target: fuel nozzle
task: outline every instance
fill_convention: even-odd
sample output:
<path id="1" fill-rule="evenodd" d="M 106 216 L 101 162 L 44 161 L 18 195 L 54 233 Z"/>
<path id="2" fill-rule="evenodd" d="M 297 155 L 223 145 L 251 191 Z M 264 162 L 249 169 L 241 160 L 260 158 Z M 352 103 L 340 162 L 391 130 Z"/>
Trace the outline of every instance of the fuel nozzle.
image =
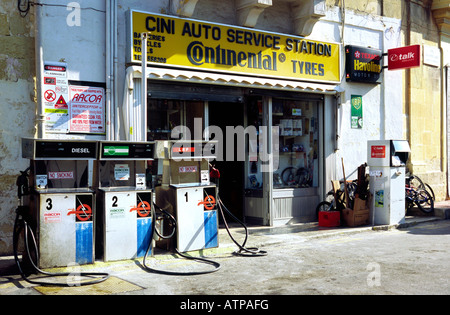
<path id="1" fill-rule="evenodd" d="M 16 181 L 16 184 L 18 188 L 18 196 L 19 200 L 22 196 L 29 194 L 29 189 L 28 174 L 28 170 L 31 168 L 28 168 L 24 171 L 20 171 L 21 175 L 19 175 Z"/>
<path id="2" fill-rule="evenodd" d="M 220 173 L 218 169 L 216 168 L 211 164 L 210 165 L 210 169 L 211 167 L 210 174 L 210 178 L 212 178 L 219 179 L 220 177 Z"/>

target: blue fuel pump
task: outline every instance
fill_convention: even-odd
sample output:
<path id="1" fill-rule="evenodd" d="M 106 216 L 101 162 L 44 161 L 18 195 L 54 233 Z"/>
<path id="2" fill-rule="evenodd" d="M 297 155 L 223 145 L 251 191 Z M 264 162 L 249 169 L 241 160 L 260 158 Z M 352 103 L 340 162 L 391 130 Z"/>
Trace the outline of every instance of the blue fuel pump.
<path id="1" fill-rule="evenodd" d="M 98 217 L 97 224 L 97 257 L 106 261 L 141 258 L 144 254 L 151 240 L 151 227 L 153 219 L 151 209 L 153 202 L 153 191 L 146 179 L 146 162 L 153 161 L 154 151 L 154 142 L 105 141 L 99 141 L 99 155 L 96 185 Z"/>
<path id="2" fill-rule="evenodd" d="M 83 140 L 55 140 L 23 138 L 22 143 L 22 157 L 30 160 L 30 178 L 32 183 L 30 193 L 22 197 L 24 204 L 29 207 L 35 223 L 35 233 L 39 254 L 37 265 L 41 268 L 64 267 L 74 263 L 81 265 L 93 263 L 95 255 L 94 250 L 94 224 L 96 212 L 94 191 L 89 187 L 92 181 L 89 169 L 89 161 L 94 162 L 97 157 L 97 142 Z"/>
<path id="3" fill-rule="evenodd" d="M 24 263 L 31 267 L 29 271 L 46 275 L 50 277 L 69 276 L 74 274 L 68 273 L 51 273 L 41 270 L 49 267 L 90 264 L 94 262 L 94 231 L 93 224 L 95 213 L 95 196 L 89 186 L 88 160 L 96 160 L 97 148 L 97 143 L 93 141 L 48 140 L 24 138 L 22 142 L 22 157 L 30 159 L 30 167 L 17 178 L 19 205 L 17 209 L 13 233 L 13 247 L 15 260 L 22 278 L 31 283 L 42 285 L 64 286 L 85 285 L 101 282 L 110 276 L 106 273 L 76 273 L 77 275 L 91 277 L 88 281 L 68 282 L 49 282 L 37 280 L 30 280 L 23 268 Z M 19 243 L 22 238 L 24 243 L 24 250 L 21 262 L 19 258 Z"/>
<path id="4" fill-rule="evenodd" d="M 162 185 L 155 188 L 156 197 L 155 201 L 158 206 L 167 210 L 177 221 L 176 233 L 171 246 L 182 252 L 217 247 L 219 243 L 218 236 L 217 187 L 210 180 L 209 160 L 216 158 L 215 150 L 216 142 L 202 141 L 182 141 L 156 141 L 156 156 L 163 165 Z M 167 242 L 158 240 L 157 247 L 167 247 Z"/>
<path id="5" fill-rule="evenodd" d="M 230 237 L 239 248 L 234 254 L 242 256 L 266 256 L 267 252 L 254 248 L 246 248 L 245 246 L 248 236 L 248 230 L 244 223 L 235 217 L 225 206 L 218 194 L 218 184 L 221 173 L 208 162 L 215 158 L 215 148 L 216 142 L 198 141 L 156 141 L 155 147 L 156 157 L 162 160 L 163 164 L 162 185 L 155 188 L 156 203 L 152 209 L 154 218 L 160 217 L 165 224 L 161 225 L 164 231 L 170 231 L 167 236 L 162 235 L 156 226 L 156 218 L 152 225 L 152 233 L 157 240 L 156 245 L 161 248 L 172 248 L 182 257 L 211 265 L 215 268 L 205 271 L 183 272 L 160 270 L 150 267 L 146 264 L 148 254 L 152 249 L 153 244 L 150 243 L 143 260 L 144 268 L 150 271 L 170 275 L 191 275 L 211 273 L 220 269 L 220 264 L 209 259 L 187 256 L 184 252 L 215 247 L 219 246 L 218 239 L 218 212 L 222 215 L 225 226 Z M 226 222 L 224 210 L 245 228 L 246 236 L 244 243 L 240 244 L 233 238 Z"/>

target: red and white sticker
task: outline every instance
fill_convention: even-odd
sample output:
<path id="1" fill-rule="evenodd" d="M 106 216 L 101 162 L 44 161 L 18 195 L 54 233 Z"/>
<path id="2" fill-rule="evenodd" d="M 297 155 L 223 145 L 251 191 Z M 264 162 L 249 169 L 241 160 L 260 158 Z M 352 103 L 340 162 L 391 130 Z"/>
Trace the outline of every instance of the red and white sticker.
<path id="1" fill-rule="evenodd" d="M 70 171 L 66 172 L 49 172 L 48 174 L 48 178 L 51 179 L 73 179 L 74 177 L 73 171 Z"/>
<path id="2" fill-rule="evenodd" d="M 184 167 L 179 167 L 179 173 L 193 173 L 197 172 L 197 166 L 182 166 Z"/>
<path id="3" fill-rule="evenodd" d="M 386 156 L 386 147 L 384 146 L 371 146 L 371 158 L 385 158 Z"/>
<path id="4" fill-rule="evenodd" d="M 44 212 L 43 217 L 44 215 L 44 222 L 47 223 L 57 222 L 61 222 L 62 218 L 61 212 Z"/>

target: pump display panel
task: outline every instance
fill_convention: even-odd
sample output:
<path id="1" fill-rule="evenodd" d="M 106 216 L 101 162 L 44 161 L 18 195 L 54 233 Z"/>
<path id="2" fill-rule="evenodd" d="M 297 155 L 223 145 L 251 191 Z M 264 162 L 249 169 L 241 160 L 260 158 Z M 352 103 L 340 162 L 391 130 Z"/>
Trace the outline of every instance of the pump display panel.
<path id="1" fill-rule="evenodd" d="M 217 143 L 213 142 L 182 142 L 178 141 L 173 144 L 171 148 L 171 158 L 173 159 L 182 158 L 186 159 L 187 158 L 206 158 L 204 159 L 212 158 L 216 158 L 216 147 Z"/>
<path id="2" fill-rule="evenodd" d="M 89 187 L 88 178 L 88 165 L 87 161 L 83 161 L 51 160 L 47 161 L 37 160 L 34 166 L 34 172 L 36 180 L 36 189 L 76 189 L 87 188 Z"/>
<path id="3" fill-rule="evenodd" d="M 118 142 L 112 142 L 106 141 L 100 143 L 100 160 L 112 159 L 133 160 L 152 160 L 154 157 L 154 143 L 140 143 Z"/>
<path id="4" fill-rule="evenodd" d="M 218 220 L 216 203 L 217 199 L 217 189 L 214 183 L 210 183 L 210 172 L 209 161 L 216 158 L 218 141 L 175 141 L 156 141 L 156 152 L 155 156 L 163 162 L 162 185 L 155 188 L 156 192 L 156 204 L 165 209 L 175 217 L 177 223 L 176 234 L 176 240 L 169 246 L 176 246 L 177 250 L 184 252 L 214 247 L 218 247 Z M 166 240 L 157 242 L 157 246 L 163 247 L 168 245 Z"/>
<path id="5" fill-rule="evenodd" d="M 97 158 L 97 141 L 73 140 L 43 140 L 39 139 L 23 138 L 22 141 L 22 157 L 25 158 L 35 160 L 93 160 Z"/>

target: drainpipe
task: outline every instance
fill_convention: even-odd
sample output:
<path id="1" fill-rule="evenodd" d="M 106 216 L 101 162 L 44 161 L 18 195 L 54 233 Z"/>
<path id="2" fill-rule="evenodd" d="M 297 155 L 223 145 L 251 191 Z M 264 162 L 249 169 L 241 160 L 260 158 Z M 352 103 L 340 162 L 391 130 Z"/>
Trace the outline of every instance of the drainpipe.
<path id="1" fill-rule="evenodd" d="M 113 53 L 113 98 L 114 102 L 112 104 L 113 109 L 112 113 L 114 125 L 114 140 L 119 140 L 120 138 L 119 131 L 120 133 L 119 126 L 119 116 L 118 95 L 118 37 L 117 14 L 117 0 L 111 0 L 111 9 L 113 10 L 112 15 L 112 39 L 113 45 L 112 49 Z"/>
<path id="2" fill-rule="evenodd" d="M 117 44 L 117 0 L 105 0 L 106 8 L 106 84 L 106 140 L 119 140 L 119 119 L 117 102 L 118 98 L 118 88 L 117 75 L 118 71 Z"/>
<path id="3" fill-rule="evenodd" d="M 447 106 L 448 106 L 447 101 L 449 91 L 447 91 L 448 81 L 447 83 L 448 77 L 446 74 L 448 73 L 448 68 L 445 64 L 445 51 L 442 46 L 443 36 L 441 31 L 439 37 L 439 47 L 441 59 L 440 61 L 441 87 L 441 131 L 441 172 L 447 175 L 447 181 L 448 179 L 448 171 L 447 167 L 448 163 L 448 135 L 447 124 L 448 119 Z M 447 182 L 447 195 L 449 195 L 450 188 Z"/>
<path id="4" fill-rule="evenodd" d="M 111 58 L 112 60 L 111 51 L 111 39 L 112 35 L 111 22 L 111 7 L 112 1 L 108 0 L 105 0 L 106 10 L 106 71 L 106 91 L 105 95 L 106 115 L 106 140 L 112 140 L 111 119 L 111 104 L 113 101 L 111 95 L 111 88 L 113 81 L 113 76 L 111 64 Z"/>
<path id="5" fill-rule="evenodd" d="M 36 78 L 37 100 L 37 117 L 36 121 L 37 125 L 37 138 L 41 139 L 45 139 L 45 110 L 44 105 L 42 101 L 42 76 L 44 64 L 43 59 L 43 50 L 41 41 L 42 25 L 42 17 L 41 19 L 42 10 L 41 6 L 35 6 L 35 47 L 36 69 Z"/>
<path id="6" fill-rule="evenodd" d="M 411 134 L 411 69 L 405 69 L 405 113 L 407 117 L 407 139 L 409 142 L 410 146 L 414 145 L 411 143 L 412 139 Z M 411 0 L 406 0 L 406 12 L 407 16 L 406 27 L 405 46 L 411 45 Z M 412 159 L 410 156 L 410 171 L 413 172 L 412 166 Z"/>

